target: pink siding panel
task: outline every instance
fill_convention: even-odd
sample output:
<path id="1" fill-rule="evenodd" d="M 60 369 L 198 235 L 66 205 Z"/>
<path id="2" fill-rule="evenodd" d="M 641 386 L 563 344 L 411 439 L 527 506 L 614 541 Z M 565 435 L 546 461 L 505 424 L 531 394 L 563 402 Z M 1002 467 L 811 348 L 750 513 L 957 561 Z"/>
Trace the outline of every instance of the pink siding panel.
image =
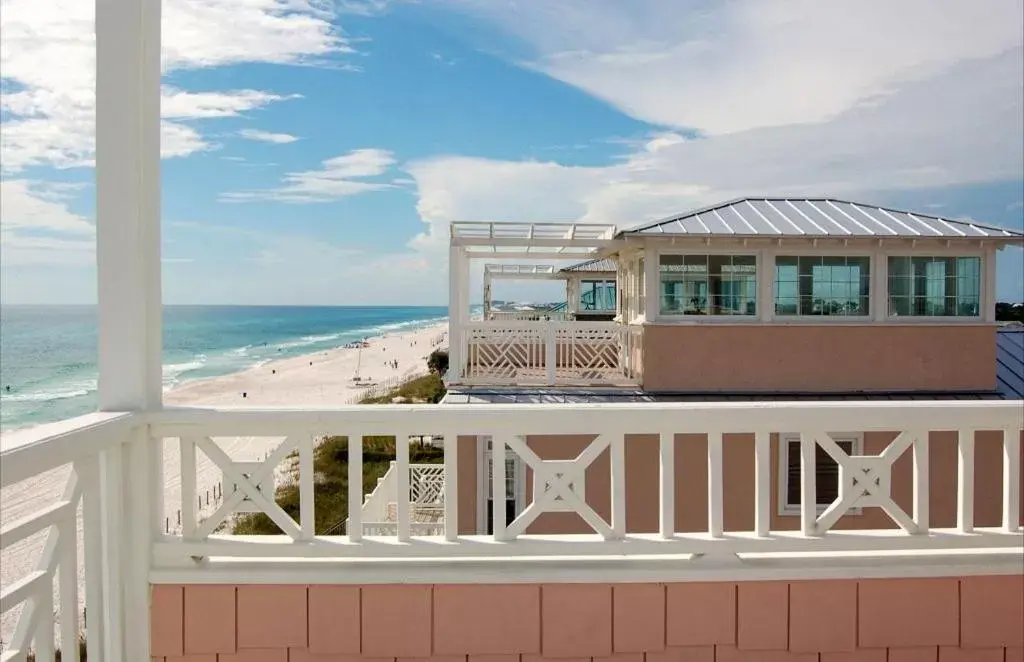
<path id="1" fill-rule="evenodd" d="M 234 653 L 236 644 L 235 586 L 207 585 L 189 585 L 184 587 L 184 611 L 183 628 L 184 650 L 185 654 L 206 653 Z"/>
<path id="2" fill-rule="evenodd" d="M 617 653 L 659 651 L 665 648 L 665 586 L 660 584 L 624 584 L 613 586 L 613 648 Z"/>
<path id="3" fill-rule="evenodd" d="M 715 662 L 715 650 L 714 646 L 693 646 L 691 647 L 667 647 L 663 651 L 646 653 L 646 662 Z"/>
<path id="4" fill-rule="evenodd" d="M 939 662 L 1004 662 L 1004 654 L 1005 652 L 1003 648 L 966 649 L 957 647 L 944 647 L 939 647 Z"/>
<path id="5" fill-rule="evenodd" d="M 737 610 L 738 622 L 737 647 L 743 650 L 787 650 L 789 640 L 789 585 L 785 582 L 743 582 L 738 584 Z"/>
<path id="6" fill-rule="evenodd" d="M 725 644 L 734 644 L 736 640 L 736 585 L 729 583 L 690 583 L 669 585 L 667 589 L 666 610 L 666 641 L 668 645 L 683 646 Z"/>
<path id="7" fill-rule="evenodd" d="M 304 586 L 244 585 L 237 588 L 237 644 L 240 649 L 252 648 L 257 649 L 271 648 L 276 646 L 303 648 L 307 647 L 307 590 Z"/>
<path id="8" fill-rule="evenodd" d="M 943 645 L 956 646 L 959 642 L 959 582 L 955 578 L 863 580 L 859 585 L 859 645 L 864 648 L 934 646 Z"/>
<path id="9" fill-rule="evenodd" d="M 184 603 L 184 587 L 171 585 L 157 585 L 152 587 L 151 608 L 153 625 L 151 629 L 151 652 L 153 656 L 182 656 L 184 649 L 183 633 Z"/>
<path id="10" fill-rule="evenodd" d="M 396 585 L 378 586 L 362 587 L 362 655 L 372 657 L 429 657 L 432 652 L 432 587 L 428 585 Z"/>
<path id="11" fill-rule="evenodd" d="M 889 648 L 889 653 L 888 662 L 937 662 L 938 658 L 938 648 L 934 646 L 926 647 L 896 648 Z"/>
<path id="12" fill-rule="evenodd" d="M 536 585 L 439 585 L 434 588 L 433 618 L 434 622 L 434 654 L 468 654 L 472 655 L 491 654 L 541 653 L 540 633 L 541 587 Z"/>
<path id="13" fill-rule="evenodd" d="M 542 609 L 541 613 L 542 653 L 544 657 L 609 657 L 612 652 L 612 587 L 608 585 L 586 584 L 553 584 L 543 586 L 541 590 Z"/>
<path id="14" fill-rule="evenodd" d="M 1012 576 L 968 577 L 961 580 L 961 646 L 965 648 L 990 647 L 994 645 L 1024 647 L 1024 575 Z"/>
<path id="15" fill-rule="evenodd" d="M 310 655 L 341 654 L 358 655 L 360 651 L 360 588 L 351 586 L 310 586 L 308 594 L 308 647 Z"/>
<path id="16" fill-rule="evenodd" d="M 218 662 L 288 662 L 288 650 L 285 648 L 276 648 L 272 649 L 252 649 L 240 650 L 234 654 L 222 654 L 218 655 Z"/>
<path id="17" fill-rule="evenodd" d="M 803 581 L 790 583 L 790 626 L 789 649 L 798 652 L 836 652 L 853 651 L 857 646 L 857 583 L 851 580 L 841 581 Z"/>
<path id="18" fill-rule="evenodd" d="M 766 650 L 752 651 L 746 651 L 738 649 L 734 646 L 716 646 L 716 662 L 818 662 L 818 653 L 796 653 L 789 651 L 770 651 Z"/>
<path id="19" fill-rule="evenodd" d="M 820 662 L 887 662 L 888 650 L 883 648 L 881 649 L 860 649 L 848 652 L 823 652 L 820 656 Z"/>
<path id="20" fill-rule="evenodd" d="M 1007 642 L 1019 641 L 1022 618 L 1017 601 L 1024 590 L 1024 576 L 916 579 L 767 581 L 734 583 L 494 585 L 244 586 L 155 586 L 152 593 L 153 662 L 805 662 L 1024 662 L 1024 647 Z M 163 654 L 180 643 L 184 653 Z M 746 648 L 771 644 L 780 648 Z"/>

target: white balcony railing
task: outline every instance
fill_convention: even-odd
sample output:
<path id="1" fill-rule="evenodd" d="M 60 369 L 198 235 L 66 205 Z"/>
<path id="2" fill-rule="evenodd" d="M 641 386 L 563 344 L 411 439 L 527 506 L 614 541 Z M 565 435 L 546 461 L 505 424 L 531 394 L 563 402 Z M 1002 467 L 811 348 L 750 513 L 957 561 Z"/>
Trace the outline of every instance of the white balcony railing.
<path id="1" fill-rule="evenodd" d="M 466 324 L 459 331 L 460 336 L 462 364 L 457 383 L 472 385 L 574 385 L 631 386 L 638 383 L 642 328 L 610 322 L 485 321 Z"/>
<path id="2" fill-rule="evenodd" d="M 149 583 L 581 581 L 676 581 L 687 578 L 805 578 L 813 576 L 900 576 L 909 574 L 1019 572 L 1024 544 L 1020 526 L 1021 408 L 1019 402 L 909 402 L 637 404 L 584 406 L 578 405 L 356 406 L 334 409 L 227 410 L 171 409 L 149 414 L 96 414 L 6 437 L 0 458 L 2 489 L 35 488 L 40 477 L 61 470 L 71 475 L 64 492 L 14 522 L 3 521 L 0 548 L 34 560 L 22 577 L 7 581 L 0 596 L 3 613 L 17 613 L 2 659 L 23 659 L 30 646 L 45 660 L 54 646 L 54 586 L 59 587 L 57 633 L 64 660 L 75 660 L 78 635 L 87 635 L 89 660 L 130 660 L 135 633 L 146 631 Z M 460 494 L 475 499 L 474 486 L 442 479 L 439 494 L 421 496 L 442 506 L 443 526 L 413 522 L 417 493 L 410 488 L 409 444 L 397 443 L 394 522 L 369 533 L 362 525 L 362 445 L 349 446 L 349 536 L 317 536 L 315 529 L 313 449 L 322 435 L 413 437 L 426 434 L 454 439 L 485 436 L 491 439 L 494 535 L 460 535 Z M 802 502 L 799 531 L 773 530 L 770 433 L 781 430 L 800 433 Z M 990 481 L 1001 481 L 1001 524 L 975 527 L 975 433 L 1001 443 L 1001 476 L 978 474 L 979 489 L 987 494 Z M 949 491 L 930 490 L 929 453 L 935 444 L 957 449 L 956 521 L 953 527 L 933 528 L 929 512 L 932 493 L 947 502 Z M 657 499 L 628 504 L 626 473 L 632 434 L 658 436 Z M 238 486 L 208 518 L 197 515 L 196 452 L 204 454 Z M 707 528 L 700 532 L 676 530 L 677 484 L 692 479 L 696 471 L 707 488 Z M 257 487 L 296 452 L 300 505 L 296 520 Z M 283 440 L 260 467 L 242 472 L 217 440 L 229 436 L 256 436 Z M 513 453 L 533 474 L 533 496 L 512 523 L 505 524 L 506 456 Z M 738 487 L 723 471 L 724 434 L 749 434 L 754 485 Z M 846 455 L 826 430 L 885 431 L 895 438 L 880 455 Z M 819 447 L 840 466 L 839 498 L 822 513 L 814 505 L 816 452 Z M 525 438 L 534 435 L 573 435 L 593 438 L 575 459 L 546 459 Z M 239 509 L 263 511 L 285 534 L 274 536 L 234 536 L 221 527 Z M 544 535 L 529 533 L 530 525 L 546 512 L 576 512 L 592 531 L 588 534 Z M 607 455 L 610 518 L 579 489 L 587 468 Z M 897 526 L 867 530 L 833 528 L 845 511 L 880 507 Z M 891 477 L 894 461 L 906 452 L 912 455 L 911 509 L 907 512 L 894 500 Z M 675 453 L 697 433 L 706 448 L 706 461 L 677 476 Z M 726 502 L 753 500 L 751 520 L 740 531 L 726 528 Z M 639 508 L 657 511 L 657 532 L 632 533 L 626 516 Z M 443 476 L 460 476 L 458 445 L 445 443 Z M 182 532 L 166 534 L 165 516 L 181 509 Z M 180 456 L 181 475 L 165 475 L 165 457 Z M 89 619 L 84 633 L 79 598 L 83 591 Z M 79 529 L 85 538 L 82 553 L 72 544 Z M 46 538 L 23 548 L 36 533 Z M 900 562 L 893 554 L 915 555 Z"/>
<path id="3" fill-rule="evenodd" d="M 570 314 L 566 311 L 561 310 L 557 311 L 531 310 L 517 310 L 515 311 L 492 311 L 488 313 L 487 320 L 503 322 L 512 321 L 566 321 L 570 319 Z"/>

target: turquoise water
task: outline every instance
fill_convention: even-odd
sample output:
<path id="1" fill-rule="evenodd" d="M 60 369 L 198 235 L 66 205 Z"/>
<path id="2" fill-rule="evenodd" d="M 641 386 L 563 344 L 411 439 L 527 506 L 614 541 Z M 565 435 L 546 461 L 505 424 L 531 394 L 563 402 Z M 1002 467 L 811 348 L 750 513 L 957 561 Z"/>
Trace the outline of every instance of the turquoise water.
<path id="1" fill-rule="evenodd" d="M 447 307 L 298 307 L 276 306 L 164 306 L 164 382 L 165 390 L 186 381 L 232 373 L 270 361 L 332 348 L 365 337 L 435 324 L 447 317 Z M 0 428 L 5 430 L 58 420 L 96 410 L 97 364 L 97 322 L 95 306 L 4 306 L 0 308 Z"/>

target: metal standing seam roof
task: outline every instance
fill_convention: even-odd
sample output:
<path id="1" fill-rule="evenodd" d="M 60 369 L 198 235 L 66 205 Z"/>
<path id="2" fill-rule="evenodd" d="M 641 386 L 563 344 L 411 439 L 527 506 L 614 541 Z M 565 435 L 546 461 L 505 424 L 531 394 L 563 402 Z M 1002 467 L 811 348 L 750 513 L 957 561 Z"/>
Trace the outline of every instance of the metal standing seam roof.
<path id="1" fill-rule="evenodd" d="M 596 259 L 569 266 L 561 269 L 562 272 L 616 272 L 618 268 L 617 263 L 613 260 L 605 258 L 603 259 Z"/>
<path id="2" fill-rule="evenodd" d="M 1024 328 L 1016 327 L 998 329 L 997 335 L 997 373 L 998 389 L 1005 399 L 1024 400 Z"/>
<path id="3" fill-rule="evenodd" d="M 618 235 L 660 235 L 806 237 L 831 237 L 846 238 L 867 237 L 934 238 L 953 239 L 990 238 L 1024 242 L 1024 232 L 986 225 L 967 220 L 960 220 L 828 198 L 744 198 L 723 203 L 639 226 L 623 231 Z"/>

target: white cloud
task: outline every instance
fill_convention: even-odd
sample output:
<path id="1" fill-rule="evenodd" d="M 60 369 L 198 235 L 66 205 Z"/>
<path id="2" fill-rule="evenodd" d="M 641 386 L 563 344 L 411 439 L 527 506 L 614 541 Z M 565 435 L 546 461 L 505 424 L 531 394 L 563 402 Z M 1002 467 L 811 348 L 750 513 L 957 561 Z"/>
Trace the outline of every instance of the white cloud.
<path id="1" fill-rule="evenodd" d="M 240 137 L 250 140 L 279 144 L 285 144 L 294 142 L 299 140 L 299 137 L 284 133 L 277 133 L 251 129 L 245 129 L 238 132 Z"/>
<path id="2" fill-rule="evenodd" d="M 321 169 L 288 173 L 284 177 L 280 187 L 270 189 L 229 192 L 222 195 L 221 199 L 227 201 L 273 200 L 278 202 L 303 203 L 326 202 L 361 193 L 392 188 L 393 184 L 361 180 L 382 175 L 395 163 L 393 154 L 386 150 L 369 148 L 356 150 L 323 161 Z"/>
<path id="3" fill-rule="evenodd" d="M 826 121 L 860 105 L 874 103 L 909 82 L 927 79 L 966 59 L 992 57 L 1021 45 L 1024 5 L 1018 0 L 967 2 L 960 0 L 740 0 L 736 1 L 586 0 L 496 2 L 492 0 L 445 0 L 449 5 L 483 18 L 531 45 L 535 52 L 523 63 L 604 100 L 632 116 L 658 125 L 696 129 L 711 134 L 737 132 L 753 128 Z"/>
<path id="4" fill-rule="evenodd" d="M 69 211 L 63 202 L 69 188 L 73 190 L 79 185 L 55 184 L 47 184 L 26 180 L 2 180 L 0 184 L 0 225 L 5 233 L 28 229 L 64 233 L 82 236 L 92 236 L 95 231 L 94 225 L 83 217 Z"/>
<path id="5" fill-rule="evenodd" d="M 52 164 L 62 168 L 92 163 L 95 100 L 94 3 L 80 0 L 5 0 L 0 25 L 0 71 L 6 83 L 16 86 L 2 96 L 2 109 L 11 116 L 4 124 L 1 158 L 4 171 L 16 172 L 28 166 Z M 333 22 L 335 17 L 328 4 L 314 0 L 165 0 L 163 4 L 163 64 L 165 72 L 254 62 L 285 64 L 316 63 L 354 50 Z M 180 120 L 231 116 L 291 97 L 255 90 L 194 93 L 170 88 L 164 90 L 164 116 L 177 121 L 163 123 L 163 156 L 181 156 L 213 147 L 203 136 Z"/>
<path id="6" fill-rule="evenodd" d="M 1022 49 L 991 58 L 966 61 L 928 80 L 903 85 L 874 105 L 849 108 L 831 121 L 756 129 L 689 141 L 675 134 L 656 134 L 633 146 L 626 159 L 601 167 L 564 166 L 556 162 L 506 161 L 453 156 L 422 160 L 406 166 L 418 185 L 418 213 L 429 228 L 411 243 L 420 250 L 437 250 L 447 243 L 447 223 L 458 220 L 603 222 L 625 227 L 704 204 L 743 195 L 774 194 L 848 195 L 857 193 L 1022 179 L 1024 175 L 1024 102 Z"/>

